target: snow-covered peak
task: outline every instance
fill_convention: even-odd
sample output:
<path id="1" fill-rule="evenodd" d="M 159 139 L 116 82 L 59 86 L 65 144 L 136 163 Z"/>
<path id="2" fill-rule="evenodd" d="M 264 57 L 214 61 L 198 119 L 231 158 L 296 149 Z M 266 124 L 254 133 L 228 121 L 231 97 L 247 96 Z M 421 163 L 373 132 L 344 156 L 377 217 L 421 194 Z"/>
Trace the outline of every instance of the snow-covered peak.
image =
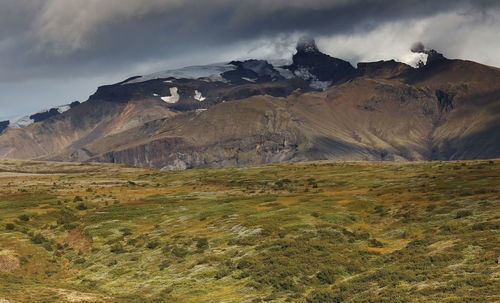
<path id="1" fill-rule="evenodd" d="M 63 113 L 71 108 L 70 103 L 65 105 L 58 106 L 51 108 L 47 108 L 34 113 L 11 119 L 10 118 L 8 127 L 13 128 L 19 128 L 27 126 L 35 122 L 45 115 L 49 117 L 52 116 Z"/>
<path id="2" fill-rule="evenodd" d="M 236 67 L 226 62 L 224 63 L 219 63 L 202 66 L 191 66 L 173 70 L 169 70 L 152 74 L 139 77 L 126 82 L 122 83 L 122 85 L 126 85 L 130 84 L 143 82 L 151 80 L 160 79 L 172 78 L 181 79 L 198 79 L 202 78 L 207 79 L 213 81 L 223 81 L 221 74 L 228 71 L 235 70 Z"/>

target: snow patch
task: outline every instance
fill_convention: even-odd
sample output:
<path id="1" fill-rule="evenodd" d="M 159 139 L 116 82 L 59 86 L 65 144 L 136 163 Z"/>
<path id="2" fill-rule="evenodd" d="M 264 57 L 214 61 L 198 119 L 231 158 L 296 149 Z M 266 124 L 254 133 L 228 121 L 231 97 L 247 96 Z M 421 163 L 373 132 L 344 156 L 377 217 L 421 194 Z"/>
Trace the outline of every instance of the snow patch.
<path id="1" fill-rule="evenodd" d="M 256 80 L 258 79 L 254 78 L 241 77 L 242 79 L 247 81 L 250 82 L 256 82 Z"/>
<path id="2" fill-rule="evenodd" d="M 217 63 L 209 65 L 201 66 L 194 66 L 186 67 L 178 69 L 165 71 L 143 76 L 123 83 L 120 85 L 126 85 L 130 84 L 143 82 L 151 80 L 167 78 L 186 79 L 197 79 L 204 78 L 208 79 L 212 81 L 224 81 L 221 74 L 228 71 L 235 70 L 236 68 L 235 66 L 228 63 Z M 168 80 L 163 82 L 172 83 L 166 81 L 172 81 Z"/>
<path id="3" fill-rule="evenodd" d="M 158 97 L 159 95 L 155 93 L 153 93 L 154 98 L 155 97 Z"/>
<path id="4" fill-rule="evenodd" d="M 243 68 L 243 69 L 252 71 L 258 75 L 260 77 L 264 76 L 268 76 L 272 78 L 279 76 L 279 74 L 269 62 L 265 60 L 247 60 L 249 61 L 244 61 L 236 64 L 234 64 Z"/>
<path id="5" fill-rule="evenodd" d="M 58 112 L 62 114 L 63 113 L 69 110 L 70 108 L 71 110 L 71 106 L 69 105 L 65 105 L 61 106 L 55 108 L 59 111 Z"/>
<path id="6" fill-rule="evenodd" d="M 286 79 L 290 79 L 294 78 L 294 74 L 288 69 L 284 68 L 286 66 L 293 64 L 293 61 L 291 57 L 287 59 L 280 59 L 270 60 L 268 61 L 280 75 Z"/>
<path id="7" fill-rule="evenodd" d="M 293 60 L 292 57 L 288 57 L 290 58 L 276 59 L 268 60 L 269 63 L 275 68 L 277 68 L 290 65 L 293 64 Z"/>
<path id="8" fill-rule="evenodd" d="M 32 115 L 26 115 L 28 116 L 24 116 L 12 119 L 9 122 L 9 127 L 12 128 L 19 128 L 30 125 L 30 124 L 34 123 L 34 120 L 29 118 Z"/>
<path id="9" fill-rule="evenodd" d="M 314 80 L 317 78 L 312 74 L 311 74 L 309 70 L 307 68 L 303 67 L 299 67 L 298 69 L 294 71 L 295 76 L 296 76 L 302 79 L 307 80 Z"/>
<path id="10" fill-rule="evenodd" d="M 314 88 L 317 89 L 323 90 L 323 91 L 327 89 L 331 86 L 332 82 L 330 81 L 319 81 L 317 77 L 315 75 L 311 74 L 309 70 L 304 67 L 300 67 L 294 72 L 295 76 L 296 76 L 307 81 L 309 81 L 309 85 Z"/>
<path id="11" fill-rule="evenodd" d="M 168 103 L 173 104 L 178 102 L 180 98 L 179 94 L 178 93 L 178 88 L 176 87 L 172 87 L 171 86 L 170 91 L 171 96 L 169 96 L 161 97 L 162 100 Z"/>
<path id="12" fill-rule="evenodd" d="M 323 90 L 323 91 L 327 89 L 332 85 L 332 81 L 324 81 L 314 80 L 310 82 L 310 86 L 316 89 L 318 89 Z"/>
<path id="13" fill-rule="evenodd" d="M 195 92 L 194 99 L 198 100 L 200 102 L 204 101 L 205 99 L 206 101 L 206 97 L 203 97 L 201 92 L 197 90 L 195 90 Z"/>
<path id="14" fill-rule="evenodd" d="M 413 67 L 419 67 L 419 64 L 420 62 L 424 64 L 424 65 L 427 63 L 428 55 L 424 53 L 409 53 L 400 58 L 400 61 Z"/>
<path id="15" fill-rule="evenodd" d="M 290 79 L 294 78 L 294 74 L 289 70 L 284 68 L 279 67 L 275 67 L 275 71 L 276 69 L 280 74 L 280 75 L 286 79 Z"/>

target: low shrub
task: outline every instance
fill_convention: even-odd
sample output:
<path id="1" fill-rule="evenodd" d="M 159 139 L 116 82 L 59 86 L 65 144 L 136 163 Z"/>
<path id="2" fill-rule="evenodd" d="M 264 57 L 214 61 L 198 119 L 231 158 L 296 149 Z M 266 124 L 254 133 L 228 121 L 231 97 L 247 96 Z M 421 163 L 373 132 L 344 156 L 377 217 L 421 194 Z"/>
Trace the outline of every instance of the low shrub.
<path id="1" fill-rule="evenodd" d="M 202 238 L 198 239 L 196 246 L 199 249 L 204 249 L 208 248 L 208 242 L 207 238 Z"/>
<path id="2" fill-rule="evenodd" d="M 215 278 L 219 280 L 227 276 L 232 272 L 231 268 L 224 266 L 216 273 Z"/>
<path id="3" fill-rule="evenodd" d="M 457 212 L 455 218 L 457 219 L 467 217 L 472 215 L 472 212 L 468 210 L 461 210 Z"/>
<path id="4" fill-rule="evenodd" d="M 43 234 L 37 233 L 33 235 L 30 239 L 33 243 L 38 244 L 42 244 L 44 242 L 49 241 L 42 235 Z"/>
<path id="5" fill-rule="evenodd" d="M 119 243 L 114 244 L 111 248 L 110 251 L 116 254 L 126 253 L 124 252 L 126 252 L 122 245 Z"/>
<path id="6" fill-rule="evenodd" d="M 306 302 L 311 303 L 338 303 L 343 301 L 343 299 L 341 295 L 337 295 L 331 290 L 326 289 L 322 290 L 315 290 L 310 293 L 306 298 Z"/>
<path id="7" fill-rule="evenodd" d="M 385 247 L 384 246 L 383 243 L 376 239 L 370 239 L 369 243 L 370 247 L 381 248 Z"/>
<path id="8" fill-rule="evenodd" d="M 159 270 L 161 271 L 169 267 L 170 266 L 170 262 L 169 262 L 165 260 L 159 265 Z"/>
<path id="9" fill-rule="evenodd" d="M 335 271 L 331 269 L 325 269 L 320 271 L 316 274 L 316 278 L 321 282 L 327 284 L 334 284 L 335 282 Z"/>
<path id="10" fill-rule="evenodd" d="M 147 248 L 150 249 L 154 249 L 158 247 L 159 246 L 159 242 L 154 240 L 149 242 L 146 245 Z"/>
<path id="11" fill-rule="evenodd" d="M 87 208 L 87 206 L 83 203 L 79 203 L 76 207 L 77 210 L 86 210 Z"/>
<path id="12" fill-rule="evenodd" d="M 181 258 L 185 257 L 188 253 L 189 252 L 185 249 L 181 247 L 174 247 L 171 251 L 172 255 L 174 255 L 176 257 Z"/>
<path id="13" fill-rule="evenodd" d="M 30 217 L 28 215 L 24 214 L 23 214 L 19 216 L 18 215 L 18 219 L 22 221 L 26 222 L 30 220 Z"/>

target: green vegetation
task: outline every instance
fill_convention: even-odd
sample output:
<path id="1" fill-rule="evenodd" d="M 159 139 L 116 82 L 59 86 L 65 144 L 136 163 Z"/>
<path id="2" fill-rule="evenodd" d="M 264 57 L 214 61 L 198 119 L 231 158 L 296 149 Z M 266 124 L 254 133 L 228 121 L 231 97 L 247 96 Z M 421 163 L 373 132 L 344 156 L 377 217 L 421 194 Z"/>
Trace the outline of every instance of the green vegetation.
<path id="1" fill-rule="evenodd" d="M 175 172 L 155 171 L 108 165 L 82 164 L 58 164 L 31 162 L 29 174 L 24 174 L 21 166 L 12 161 L 12 173 L 0 175 L 0 298 L 16 302 L 343 302 L 492 302 L 500 300 L 499 232 L 500 224 L 500 160 L 483 161 L 402 163 L 338 163 L 326 162 L 191 170 Z M 37 165 L 43 173 L 36 174 Z"/>

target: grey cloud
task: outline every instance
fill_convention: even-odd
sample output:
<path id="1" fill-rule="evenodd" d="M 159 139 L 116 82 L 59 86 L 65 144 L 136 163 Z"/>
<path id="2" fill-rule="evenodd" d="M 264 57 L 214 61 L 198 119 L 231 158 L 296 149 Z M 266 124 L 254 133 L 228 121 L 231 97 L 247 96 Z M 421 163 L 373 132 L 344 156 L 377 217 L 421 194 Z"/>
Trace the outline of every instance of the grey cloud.
<path id="1" fill-rule="evenodd" d="M 421 42 L 415 42 L 411 47 L 411 49 L 410 50 L 415 53 L 420 53 L 424 51 L 425 49 L 425 47 L 423 43 Z"/>
<path id="2" fill-rule="evenodd" d="M 29 30 L 31 26 L 31 20 L 33 20 L 43 5 L 41 1 L 25 0 L 3 0 L 0 4 L 0 41 L 10 38 L 17 38 L 15 36 Z"/>

